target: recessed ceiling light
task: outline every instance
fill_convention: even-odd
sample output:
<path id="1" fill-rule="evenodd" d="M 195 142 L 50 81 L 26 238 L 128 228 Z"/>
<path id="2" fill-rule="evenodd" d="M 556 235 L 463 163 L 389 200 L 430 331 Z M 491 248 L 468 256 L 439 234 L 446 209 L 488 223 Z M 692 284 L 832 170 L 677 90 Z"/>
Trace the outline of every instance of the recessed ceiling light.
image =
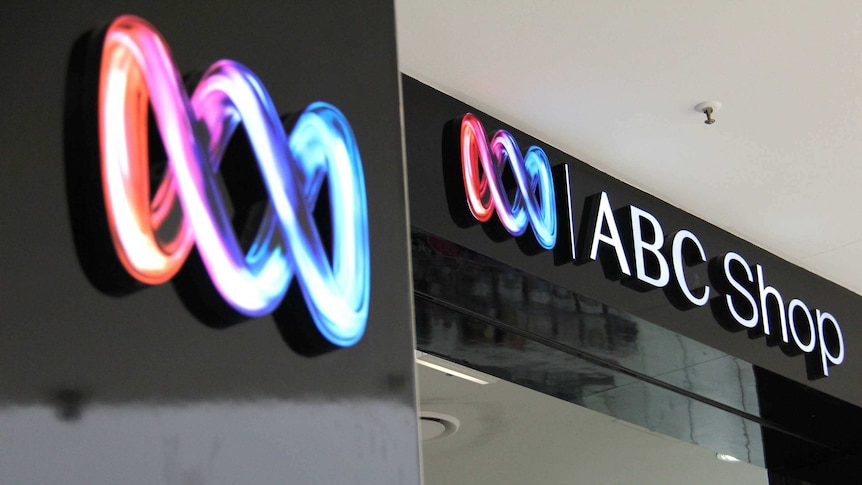
<path id="1" fill-rule="evenodd" d="M 716 453 L 716 458 L 721 461 L 730 463 L 734 463 L 741 462 L 741 460 L 731 455 L 722 453 Z"/>
<path id="2" fill-rule="evenodd" d="M 454 376 L 477 384 L 484 385 L 497 382 L 497 379 L 475 370 L 417 350 L 415 354 L 417 364 L 440 371 L 448 375 Z"/>
<path id="3" fill-rule="evenodd" d="M 445 414 L 426 411 L 419 412 L 420 435 L 423 441 L 439 440 L 450 436 L 456 432 L 460 426 L 459 420 L 453 416 Z"/>

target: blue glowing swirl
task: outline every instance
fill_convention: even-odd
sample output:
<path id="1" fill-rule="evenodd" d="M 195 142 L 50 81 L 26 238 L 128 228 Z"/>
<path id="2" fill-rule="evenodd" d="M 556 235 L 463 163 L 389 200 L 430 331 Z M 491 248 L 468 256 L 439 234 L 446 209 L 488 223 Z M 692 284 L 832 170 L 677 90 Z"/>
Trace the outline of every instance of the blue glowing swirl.
<path id="1" fill-rule="evenodd" d="M 219 61 L 207 72 L 195 92 L 191 104 L 210 132 L 210 160 L 219 160 L 233 132 L 241 121 L 254 152 L 269 196 L 269 204 L 251 247 L 244 255 L 233 232 L 221 194 L 211 170 L 201 170 L 206 182 L 207 206 L 214 210 L 210 217 L 201 218 L 202 233 L 216 232 L 219 244 L 201 245 L 200 236 L 196 239 L 211 278 L 219 288 L 226 278 L 252 291 L 251 300 L 260 299 L 262 304 L 250 313 L 269 313 L 280 303 L 295 271 L 308 309 L 321 335 L 336 346 L 348 346 L 357 342 L 364 333 L 368 313 L 370 282 L 367 207 L 363 170 L 354 134 L 344 115 L 333 105 L 323 102 L 313 103 L 298 116 L 288 136 L 269 96 L 259 79 L 246 67 L 231 61 Z M 321 185 L 328 180 L 333 235 L 331 266 L 312 214 Z M 230 294 L 221 293 L 232 305 L 243 288 L 232 285 L 236 289 Z M 198 226 L 192 218 L 192 225 L 198 235 Z"/>
<path id="2" fill-rule="evenodd" d="M 362 165 L 355 137 L 347 119 L 335 106 L 319 101 L 308 106 L 286 130 L 268 93 L 255 74 L 235 61 L 219 60 L 205 72 L 191 97 L 187 94 L 163 38 L 149 23 L 135 16 L 121 16 L 110 27 L 105 35 L 100 82 L 100 137 L 107 214 L 117 255 L 130 275 L 146 284 L 161 284 L 175 275 L 195 244 L 212 283 L 226 303 L 243 316 L 267 315 L 280 305 L 295 275 L 309 312 L 320 335 L 335 346 L 350 346 L 362 338 L 368 318 L 370 282 L 367 203 Z M 245 130 L 268 195 L 268 204 L 249 250 L 244 251 L 233 229 L 229 207 L 217 176 L 227 145 L 239 126 Z M 150 196 L 147 114 L 147 104 L 152 107 L 161 140 L 169 160 L 169 168 L 154 198 Z M 323 184 L 327 182 L 331 215 L 331 263 L 312 214 Z M 160 240 L 157 229 L 178 203 L 182 214 L 176 237 L 170 241 Z"/>

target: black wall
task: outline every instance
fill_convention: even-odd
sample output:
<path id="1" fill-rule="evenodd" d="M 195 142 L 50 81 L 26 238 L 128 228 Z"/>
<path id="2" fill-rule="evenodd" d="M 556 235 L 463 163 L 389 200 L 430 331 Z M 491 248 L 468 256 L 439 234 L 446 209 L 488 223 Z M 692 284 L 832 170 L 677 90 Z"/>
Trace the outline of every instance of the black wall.
<path id="1" fill-rule="evenodd" d="M 298 483 L 419 483 L 419 471 L 413 367 L 413 341 L 398 84 L 392 2 L 35 2 L 5 2 L 0 9 L 3 120 L 0 124 L 0 303 L 0 482 L 5 484 Z M 309 359 L 294 353 L 282 339 L 271 317 L 258 318 L 226 329 L 214 329 L 197 322 L 181 304 L 171 284 L 149 288 L 122 299 L 106 296 L 89 285 L 75 256 L 64 185 L 63 132 L 64 81 L 71 48 L 77 37 L 128 12 L 146 18 L 165 36 L 181 73 L 204 69 L 222 57 L 243 62 L 261 78 L 281 113 L 296 112 L 317 99 L 339 106 L 354 128 L 364 165 L 369 209 L 372 290 L 368 329 L 358 345 Z"/>

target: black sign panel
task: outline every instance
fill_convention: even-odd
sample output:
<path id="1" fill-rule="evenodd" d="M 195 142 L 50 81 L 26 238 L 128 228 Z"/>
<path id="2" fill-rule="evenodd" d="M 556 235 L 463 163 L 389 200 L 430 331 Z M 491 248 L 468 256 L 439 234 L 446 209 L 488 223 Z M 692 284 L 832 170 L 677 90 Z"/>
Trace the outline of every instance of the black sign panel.
<path id="1" fill-rule="evenodd" d="M 861 297 L 604 173 L 500 121 L 409 78 L 404 78 L 405 115 L 411 195 L 411 221 L 414 226 L 584 295 L 857 405 L 862 404 L 862 394 L 852 383 L 862 371 L 855 356 L 862 335 L 855 320 L 862 305 Z M 544 234 L 556 230 L 554 244 L 543 243 Z M 556 225 L 549 224 L 550 212 Z"/>

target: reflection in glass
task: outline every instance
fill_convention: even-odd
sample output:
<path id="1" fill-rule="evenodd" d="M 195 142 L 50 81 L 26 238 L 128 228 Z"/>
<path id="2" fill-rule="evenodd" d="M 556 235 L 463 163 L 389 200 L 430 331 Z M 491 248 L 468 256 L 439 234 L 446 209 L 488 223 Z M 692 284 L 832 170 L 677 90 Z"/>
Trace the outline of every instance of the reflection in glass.
<path id="1" fill-rule="evenodd" d="M 418 349 L 479 369 L 484 372 L 676 438 L 722 452 L 762 466 L 764 458 L 759 424 L 749 418 L 760 416 L 752 365 L 651 323 L 512 268 L 437 237 L 414 231 L 412 236 L 417 340 Z"/>

